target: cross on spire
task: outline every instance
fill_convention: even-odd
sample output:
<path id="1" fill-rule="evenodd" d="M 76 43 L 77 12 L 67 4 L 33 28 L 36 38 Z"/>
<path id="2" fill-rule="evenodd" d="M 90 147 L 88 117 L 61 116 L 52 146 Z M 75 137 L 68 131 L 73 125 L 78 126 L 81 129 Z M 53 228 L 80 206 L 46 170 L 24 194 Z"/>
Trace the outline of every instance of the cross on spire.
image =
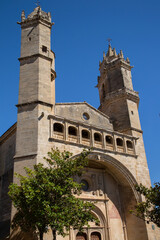
<path id="1" fill-rule="evenodd" d="M 108 45 L 111 46 L 111 42 L 112 40 L 113 39 L 109 38 L 106 40 L 108 41 Z"/>
<path id="2" fill-rule="evenodd" d="M 37 5 L 38 8 L 40 5 L 40 1 L 38 0 L 34 3 Z"/>

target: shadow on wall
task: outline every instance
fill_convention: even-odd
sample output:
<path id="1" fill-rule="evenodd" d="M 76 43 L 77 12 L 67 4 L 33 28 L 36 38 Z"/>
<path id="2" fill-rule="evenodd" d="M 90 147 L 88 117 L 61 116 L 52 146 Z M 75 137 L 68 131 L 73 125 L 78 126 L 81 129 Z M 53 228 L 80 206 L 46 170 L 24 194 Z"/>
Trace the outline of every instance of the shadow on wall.
<path id="1" fill-rule="evenodd" d="M 10 237 L 5 238 L 4 240 L 38 240 L 38 238 L 37 234 L 36 234 L 29 232 L 23 232 L 19 229 L 21 228 L 17 228 L 13 230 L 10 236 Z"/>

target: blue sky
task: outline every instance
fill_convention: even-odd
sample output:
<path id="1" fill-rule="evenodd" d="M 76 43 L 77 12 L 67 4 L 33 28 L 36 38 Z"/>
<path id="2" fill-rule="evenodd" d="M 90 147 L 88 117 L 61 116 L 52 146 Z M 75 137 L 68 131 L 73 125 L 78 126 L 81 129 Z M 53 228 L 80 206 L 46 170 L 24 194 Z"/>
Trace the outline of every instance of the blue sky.
<path id="1" fill-rule="evenodd" d="M 42 10 L 51 12 L 52 20 L 55 24 L 52 31 L 52 49 L 56 55 L 56 70 L 57 74 L 56 85 L 56 102 L 79 102 L 86 101 L 93 106 L 97 108 L 99 105 L 99 100 L 98 91 L 95 87 L 99 73 L 99 60 L 102 60 L 103 51 L 107 51 L 107 37 L 112 39 L 112 47 L 116 47 L 117 53 L 122 48 L 125 58 L 129 57 L 131 63 L 134 67 L 132 73 L 134 90 L 138 91 L 140 95 L 140 101 L 139 110 L 142 129 L 144 132 L 144 140 L 146 152 L 152 183 L 160 180 L 160 162 L 159 151 L 160 143 L 159 139 L 160 127 L 160 103 L 159 99 L 160 87 L 160 79 L 159 75 L 160 65 L 160 26 L 160 1 L 156 0 L 143 0 L 139 1 L 115 0 L 110 1 L 106 0 L 67 0 L 41 0 L 41 4 Z M 16 120 L 17 110 L 15 106 L 18 101 L 19 69 L 18 57 L 20 57 L 20 26 L 15 23 L 20 20 L 22 10 L 25 10 L 26 15 L 30 14 L 35 7 L 34 0 L 15 0 L 1 1 L 0 6 L 0 12 L 1 34 L 0 41 L 1 51 L 0 64 L 1 68 L 0 103 L 1 114 L 0 115 L 0 135 L 4 133 Z"/>

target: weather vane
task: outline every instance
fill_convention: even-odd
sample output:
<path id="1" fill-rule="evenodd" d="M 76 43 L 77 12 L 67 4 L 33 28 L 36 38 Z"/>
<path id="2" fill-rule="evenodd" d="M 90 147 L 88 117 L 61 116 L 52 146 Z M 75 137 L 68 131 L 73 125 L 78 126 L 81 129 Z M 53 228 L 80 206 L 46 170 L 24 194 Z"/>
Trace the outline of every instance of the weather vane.
<path id="1" fill-rule="evenodd" d="M 40 5 L 40 1 L 38 0 L 34 3 L 37 5 L 38 8 Z"/>
<path id="2" fill-rule="evenodd" d="M 112 39 L 110 38 L 107 39 L 109 46 L 111 46 L 111 43 Z"/>

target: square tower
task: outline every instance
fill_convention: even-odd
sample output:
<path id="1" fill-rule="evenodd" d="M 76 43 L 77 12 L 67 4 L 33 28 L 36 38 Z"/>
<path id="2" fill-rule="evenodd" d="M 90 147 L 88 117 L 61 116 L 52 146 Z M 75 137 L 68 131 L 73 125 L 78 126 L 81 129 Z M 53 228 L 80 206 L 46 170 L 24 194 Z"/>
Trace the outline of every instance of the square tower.
<path id="1" fill-rule="evenodd" d="M 141 128 L 140 124 L 138 111 L 139 97 L 138 93 L 133 90 L 131 71 L 132 67 L 130 66 L 130 62 L 128 58 L 125 61 L 122 51 L 117 55 L 116 50 L 109 45 L 107 54 L 103 53 L 103 61 L 99 64 L 100 75 L 98 78 L 98 82 L 97 86 L 99 91 L 100 101 L 100 105 L 99 110 L 100 110 L 111 118 L 113 122 L 114 130 L 118 131 L 132 135 L 133 131 L 141 132 Z"/>

